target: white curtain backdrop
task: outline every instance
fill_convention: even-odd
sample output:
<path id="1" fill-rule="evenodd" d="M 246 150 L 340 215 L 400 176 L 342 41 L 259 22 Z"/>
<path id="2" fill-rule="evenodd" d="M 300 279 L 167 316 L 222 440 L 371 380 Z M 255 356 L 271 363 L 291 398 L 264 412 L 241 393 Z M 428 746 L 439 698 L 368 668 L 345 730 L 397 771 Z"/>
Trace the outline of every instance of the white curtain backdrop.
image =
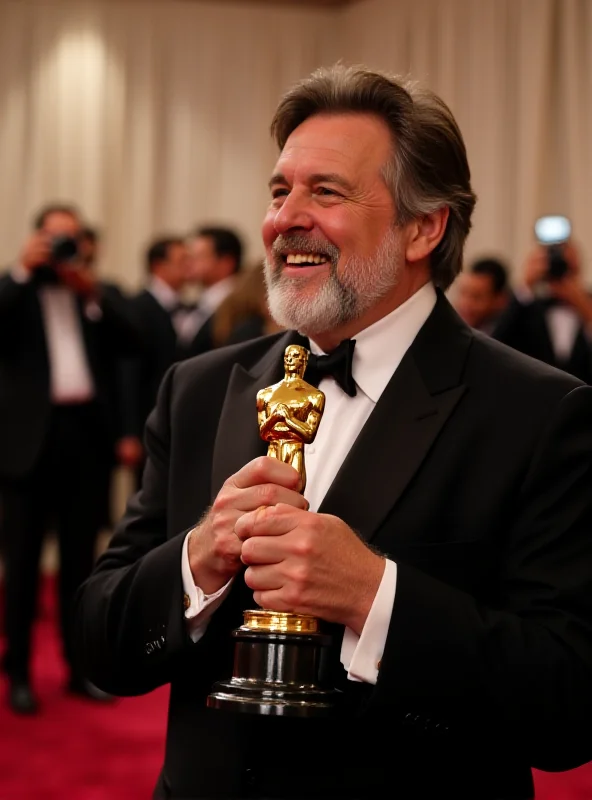
<path id="1" fill-rule="evenodd" d="M 276 154 L 267 129 L 280 92 L 321 63 L 333 18 L 329 13 L 243 4 L 186 2 L 181 0 L 1 0 L 0 17 L 0 265 L 12 261 L 28 228 L 31 211 L 53 198 L 75 201 L 105 233 L 103 273 L 135 287 L 143 276 L 141 257 L 147 240 L 154 234 L 187 230 L 201 222 L 231 223 L 243 233 L 253 258 L 261 252 L 259 228 L 268 198 L 267 181 Z"/>
<path id="2" fill-rule="evenodd" d="M 485 253 L 505 257 L 516 268 L 533 242 L 533 221 L 541 214 L 562 213 L 572 217 L 575 238 L 580 244 L 591 275 L 592 241 L 592 170 L 592 2 L 588 0 L 397 0 L 371 0 L 346 12 L 341 44 L 348 59 L 421 79 L 442 96 L 453 109 L 465 137 L 478 202 L 467 248 L 467 258 Z"/>
<path id="3" fill-rule="evenodd" d="M 31 213 L 48 199 L 74 200 L 106 234 L 102 273 L 132 288 L 142 280 L 142 250 L 152 234 L 186 231 L 200 222 L 235 224 L 245 237 L 251 259 L 261 255 L 259 226 L 267 201 L 266 182 L 276 154 L 267 129 L 278 97 L 292 82 L 337 58 L 409 75 L 430 85 L 451 105 L 464 132 L 479 200 L 467 255 L 499 254 L 517 265 L 532 242 L 533 220 L 541 213 L 568 213 L 588 264 L 592 258 L 592 155 L 592 0 L 364 0 L 342 10 L 194 0 L 0 0 L 0 265 L 12 262 L 28 229 Z"/>

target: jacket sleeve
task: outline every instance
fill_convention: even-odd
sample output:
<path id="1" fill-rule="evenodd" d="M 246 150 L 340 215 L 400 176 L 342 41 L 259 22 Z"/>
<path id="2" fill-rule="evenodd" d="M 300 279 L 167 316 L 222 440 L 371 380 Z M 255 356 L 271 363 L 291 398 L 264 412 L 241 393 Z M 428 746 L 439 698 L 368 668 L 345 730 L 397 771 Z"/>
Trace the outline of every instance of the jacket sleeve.
<path id="1" fill-rule="evenodd" d="M 173 366 L 163 381 L 157 405 L 148 422 L 146 430 L 147 461 L 142 488 L 130 501 L 125 515 L 115 532 L 109 548 L 98 561 L 92 574 L 78 592 L 74 614 L 79 663 L 86 675 L 101 688 L 116 695 L 141 694 L 169 681 L 177 659 L 193 644 L 187 634 L 184 617 L 181 560 L 183 542 L 186 531 L 175 532 L 167 539 L 167 502 L 170 438 L 169 407 L 175 369 Z"/>
<path id="2" fill-rule="evenodd" d="M 502 547 L 498 564 L 493 564 L 501 590 L 495 606 L 483 607 L 472 596 L 402 562 L 398 566 L 397 592 L 378 681 L 368 703 L 383 715 L 404 704 L 411 711 L 422 710 L 451 728 L 458 723 L 478 737 L 516 741 L 522 751 L 529 750 L 531 766 L 550 771 L 570 769 L 592 759 L 592 743 L 587 731 L 592 713 L 592 387 L 579 387 L 567 394 L 559 404 L 540 440 L 521 490 L 511 531 L 499 531 Z"/>
<path id="3" fill-rule="evenodd" d="M 143 435 L 143 423 L 141 411 L 142 358 L 128 358 L 117 359 L 115 367 L 116 388 L 118 399 L 118 435 L 124 437 L 132 436 L 142 439 Z"/>
<path id="4" fill-rule="evenodd" d="M 30 282 L 18 283 L 9 272 L 0 277 L 0 346 L 3 349 L 8 346 L 10 348 L 14 333 L 16 320 L 22 308 L 22 304 L 31 288 Z"/>
<path id="5" fill-rule="evenodd" d="M 100 284 L 99 304 L 102 314 L 100 322 L 101 334 L 107 347 L 111 351 L 113 358 L 124 357 L 137 357 L 143 352 L 144 346 L 142 328 L 131 300 L 127 297 L 115 286 L 108 284 Z"/>

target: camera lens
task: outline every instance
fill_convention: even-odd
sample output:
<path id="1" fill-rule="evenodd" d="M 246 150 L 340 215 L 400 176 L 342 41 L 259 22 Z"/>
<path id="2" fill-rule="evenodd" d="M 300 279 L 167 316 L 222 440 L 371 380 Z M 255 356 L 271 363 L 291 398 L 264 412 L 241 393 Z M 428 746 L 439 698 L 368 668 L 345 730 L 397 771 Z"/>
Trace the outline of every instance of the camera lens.
<path id="1" fill-rule="evenodd" d="M 563 254 L 561 247 L 553 246 L 549 248 L 548 259 L 548 267 L 547 280 L 561 280 L 567 273 L 569 269 L 567 262 Z"/>
<path id="2" fill-rule="evenodd" d="M 62 236 L 53 238 L 51 246 L 51 254 L 52 262 L 58 264 L 71 262 L 77 258 L 79 252 L 77 239 L 73 237 Z"/>

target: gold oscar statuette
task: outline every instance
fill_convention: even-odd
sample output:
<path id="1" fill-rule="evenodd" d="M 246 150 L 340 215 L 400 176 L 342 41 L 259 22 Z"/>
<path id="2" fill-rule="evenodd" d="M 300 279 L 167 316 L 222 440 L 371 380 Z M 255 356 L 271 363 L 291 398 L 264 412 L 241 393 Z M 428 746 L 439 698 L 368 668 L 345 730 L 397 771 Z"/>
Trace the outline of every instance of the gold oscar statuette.
<path id="1" fill-rule="evenodd" d="M 262 609 L 243 611 L 243 625 L 232 633 L 235 643 L 233 675 L 229 680 L 217 681 L 207 701 L 208 707 L 246 713 L 305 717 L 329 715 L 337 705 L 339 692 L 325 685 L 326 664 L 331 637 L 321 631 L 320 620 L 313 616 Z M 310 352 L 300 345 L 288 345 L 284 355 L 285 376 L 280 382 L 259 391 L 257 395 L 257 414 L 261 438 L 268 442 L 268 456 L 288 463 L 298 471 L 301 477 L 301 492 L 305 490 L 306 480 L 304 445 L 314 441 L 324 410 L 325 396 L 319 389 L 303 380 Z"/>

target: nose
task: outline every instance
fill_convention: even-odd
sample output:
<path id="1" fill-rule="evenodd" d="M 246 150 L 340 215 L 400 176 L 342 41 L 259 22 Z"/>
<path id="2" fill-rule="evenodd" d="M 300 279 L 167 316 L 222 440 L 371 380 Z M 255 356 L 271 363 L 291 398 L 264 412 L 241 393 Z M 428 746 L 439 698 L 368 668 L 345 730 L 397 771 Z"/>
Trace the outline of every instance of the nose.
<path id="1" fill-rule="evenodd" d="M 295 229 L 312 230 L 314 223 L 310 211 L 309 200 L 307 196 L 304 192 L 292 190 L 286 197 L 280 208 L 278 210 L 274 219 L 274 226 L 277 233 L 282 234 Z"/>

